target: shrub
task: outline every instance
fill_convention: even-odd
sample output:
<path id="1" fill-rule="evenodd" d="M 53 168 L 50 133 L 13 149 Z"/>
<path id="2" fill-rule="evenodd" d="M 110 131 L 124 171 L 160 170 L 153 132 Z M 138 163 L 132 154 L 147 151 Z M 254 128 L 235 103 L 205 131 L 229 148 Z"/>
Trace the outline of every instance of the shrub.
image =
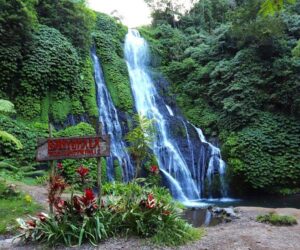
<path id="1" fill-rule="evenodd" d="M 55 208 L 55 216 L 49 216 L 45 214 L 40 214 L 28 221 L 20 219 L 18 221 L 23 231 L 22 238 L 27 241 L 36 241 L 54 245 L 61 243 L 70 246 L 75 244 L 80 245 L 86 241 L 94 245 L 111 236 L 118 235 L 133 235 L 149 239 L 154 243 L 158 244 L 174 246 L 180 245 L 192 240 L 199 239 L 202 234 L 202 230 L 195 229 L 184 221 L 180 216 L 181 208 L 174 200 L 166 189 L 155 187 L 151 189 L 147 186 L 142 187 L 136 182 L 127 184 L 119 183 L 111 183 L 104 185 L 103 190 L 107 196 L 105 202 L 101 200 L 101 209 L 97 203 L 92 189 L 86 188 L 83 195 L 72 195 L 70 200 L 62 200 L 61 195 L 65 185 L 60 176 L 55 176 L 51 187 L 49 199 L 53 204 Z M 173 235 L 168 238 L 166 233 Z"/>
<path id="2" fill-rule="evenodd" d="M 263 215 L 261 215 L 257 216 L 256 221 L 264 223 L 266 223 L 278 226 L 289 226 L 297 224 L 297 222 L 296 218 L 292 216 L 280 215 L 273 212 L 270 212 L 270 213 Z"/>

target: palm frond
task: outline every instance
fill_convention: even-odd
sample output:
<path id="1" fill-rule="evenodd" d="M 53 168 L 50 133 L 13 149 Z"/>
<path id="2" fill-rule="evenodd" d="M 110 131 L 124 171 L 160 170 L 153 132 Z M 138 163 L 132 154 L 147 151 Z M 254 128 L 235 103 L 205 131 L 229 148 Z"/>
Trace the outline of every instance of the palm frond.
<path id="1" fill-rule="evenodd" d="M 13 143 L 14 144 L 15 144 L 17 150 L 18 148 L 18 150 L 23 148 L 23 146 L 21 142 L 22 141 L 19 141 L 16 137 L 9 133 L 5 131 L 0 130 L 0 141 L 4 141 Z"/>
<path id="2" fill-rule="evenodd" d="M 0 113 L 5 114 L 11 114 L 16 113 L 14 106 L 14 104 L 7 100 L 1 99 L 0 100 Z"/>

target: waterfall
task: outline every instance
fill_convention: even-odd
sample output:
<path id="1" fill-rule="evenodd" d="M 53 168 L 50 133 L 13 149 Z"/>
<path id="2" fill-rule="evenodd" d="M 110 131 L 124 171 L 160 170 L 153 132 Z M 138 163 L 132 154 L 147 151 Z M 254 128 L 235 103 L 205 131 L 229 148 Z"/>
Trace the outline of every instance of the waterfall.
<path id="1" fill-rule="evenodd" d="M 225 171 L 226 165 L 221 156 L 221 154 L 220 149 L 208 142 L 206 140 L 201 129 L 199 128 L 194 127 L 198 134 L 199 138 L 200 139 L 202 143 L 206 143 L 208 146 L 210 151 L 209 158 L 208 166 L 206 174 L 206 177 L 208 181 L 208 189 L 210 198 L 212 198 L 211 188 L 212 182 L 214 175 L 216 172 L 220 174 L 221 193 L 223 197 L 227 197 L 228 196 L 227 187 L 225 181 Z"/>
<path id="2" fill-rule="evenodd" d="M 134 174 L 134 169 L 132 164 L 124 142 L 122 138 L 122 128 L 119 121 L 117 111 L 113 103 L 112 99 L 106 86 L 99 58 L 97 57 L 95 49 L 92 49 L 91 55 L 92 57 L 94 68 L 94 76 L 97 89 L 97 101 L 99 113 L 99 119 L 102 124 L 102 133 L 110 135 L 111 143 L 111 155 L 106 158 L 107 172 L 107 176 L 109 181 L 114 181 L 114 170 L 115 160 L 117 161 L 122 170 L 123 181 L 128 182 L 133 178 Z"/>
<path id="3" fill-rule="evenodd" d="M 188 123 L 181 117 L 176 115 L 170 107 L 159 94 L 148 70 L 148 65 L 150 61 L 150 56 L 147 42 L 141 37 L 138 31 L 130 29 L 125 37 L 125 57 L 127 64 L 131 85 L 133 95 L 137 112 L 150 119 L 154 120 L 156 130 L 156 135 L 151 147 L 160 167 L 161 173 L 169 188 L 173 196 L 184 203 L 199 199 L 203 197 L 205 178 L 207 178 L 210 185 L 212 182 L 213 176 L 217 171 L 224 177 L 225 169 L 225 164 L 221 157 L 220 150 L 205 140 L 205 138 L 201 130 Z M 187 145 L 185 150 L 183 144 L 174 134 L 172 127 L 174 124 L 180 122 L 186 137 L 184 144 Z M 194 133 L 193 143 L 188 127 Z"/>

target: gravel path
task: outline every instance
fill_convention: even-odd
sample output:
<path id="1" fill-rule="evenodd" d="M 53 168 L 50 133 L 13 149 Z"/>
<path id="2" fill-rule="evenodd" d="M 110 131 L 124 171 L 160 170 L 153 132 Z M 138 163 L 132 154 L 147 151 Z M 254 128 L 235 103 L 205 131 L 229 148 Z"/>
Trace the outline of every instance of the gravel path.
<path id="1" fill-rule="evenodd" d="M 175 248 L 185 250 L 207 249 L 218 250 L 264 250 L 300 250 L 300 209 L 286 208 L 275 209 L 256 207 L 237 207 L 238 213 L 240 218 L 228 223 L 206 228 L 206 235 L 199 241 L 183 246 Z M 133 250 L 164 249 L 175 249 L 169 248 L 155 247 L 143 240 L 131 237 L 127 239 L 121 238 L 116 238 L 110 239 L 104 242 L 98 247 L 93 247 L 89 245 L 85 245 L 79 248 L 64 248 L 62 247 L 54 249 L 65 250 L 82 249 L 86 250 L 91 249 L 112 250 L 116 249 Z M 296 217 L 299 224 L 291 227 L 278 227 L 256 222 L 255 217 L 259 214 L 263 214 L 271 211 L 274 211 L 280 214 L 287 215 L 292 215 Z M 47 209 L 47 204 L 46 199 L 47 195 L 47 191 L 45 187 L 37 187 L 20 184 L 21 191 L 27 192 Z M 44 246 L 28 245 L 20 245 L 17 240 L 13 244 L 11 239 L 0 241 L 0 249 L 35 250 L 41 250 L 48 249 Z"/>

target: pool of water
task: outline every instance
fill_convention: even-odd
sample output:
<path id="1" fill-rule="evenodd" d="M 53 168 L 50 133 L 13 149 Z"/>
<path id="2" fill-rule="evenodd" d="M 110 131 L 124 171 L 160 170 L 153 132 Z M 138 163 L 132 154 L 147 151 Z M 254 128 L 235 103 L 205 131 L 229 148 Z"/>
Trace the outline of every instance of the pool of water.
<path id="1" fill-rule="evenodd" d="M 212 213 L 206 208 L 210 206 L 227 207 L 234 206 L 232 207 L 243 206 L 253 206 L 257 207 L 278 208 L 282 208 L 287 207 L 292 208 L 296 208 L 300 209 L 300 194 L 289 196 L 265 196 L 261 195 L 245 197 L 239 199 L 235 198 L 208 199 L 194 200 L 195 201 L 184 202 L 184 205 L 188 208 L 183 212 L 182 216 L 187 222 L 191 224 L 195 227 L 208 226 L 213 226 L 218 224 L 222 222 L 220 218 L 214 217 Z"/>
<path id="2" fill-rule="evenodd" d="M 187 222 L 195 227 L 208 226 L 214 226 L 222 222 L 220 218 L 217 218 L 213 216 L 211 212 L 207 209 L 203 208 L 198 208 L 196 209 L 188 209 L 183 212 L 182 216 Z"/>
<path id="3" fill-rule="evenodd" d="M 205 208 L 209 206 L 213 205 L 221 207 L 225 207 L 234 206 L 232 207 L 241 206 L 253 206 L 273 208 L 282 208 L 287 207 L 300 209 L 300 193 L 295 195 L 287 196 L 273 196 L 267 195 L 269 196 L 261 195 L 251 196 L 239 198 L 231 198 L 209 199 L 204 199 L 191 201 L 182 203 L 187 207 L 192 208 Z"/>

